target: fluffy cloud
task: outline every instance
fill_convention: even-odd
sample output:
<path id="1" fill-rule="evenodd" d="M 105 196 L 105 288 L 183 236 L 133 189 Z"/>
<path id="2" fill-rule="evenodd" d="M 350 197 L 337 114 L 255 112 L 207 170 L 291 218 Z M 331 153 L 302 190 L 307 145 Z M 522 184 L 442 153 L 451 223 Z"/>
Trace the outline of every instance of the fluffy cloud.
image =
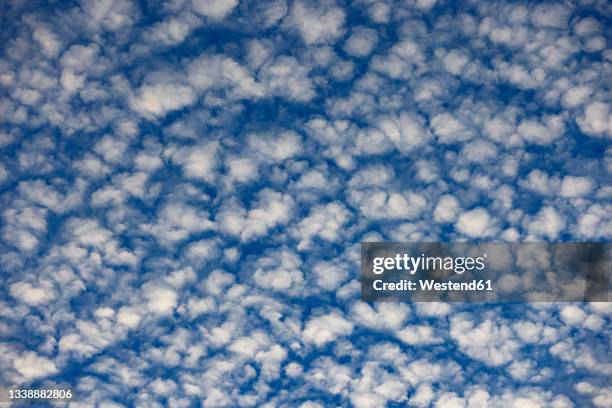
<path id="1" fill-rule="evenodd" d="M 177 294 L 174 290 L 160 286 L 150 286 L 152 287 L 143 288 L 144 295 L 147 300 L 147 307 L 148 311 L 154 314 L 162 315 L 171 313 L 177 304 Z"/>
<path id="2" fill-rule="evenodd" d="M 440 114 L 432 118 L 431 123 L 435 136 L 436 134 L 438 142 L 445 144 L 449 144 L 468 140 L 472 137 L 472 133 L 464 124 L 449 113 L 443 113 L 445 114 Z"/>
<path id="3" fill-rule="evenodd" d="M 565 226 L 565 217 L 553 207 L 543 207 L 528 223 L 527 229 L 528 227 L 529 232 L 537 236 L 542 236 L 551 239 L 556 239 Z"/>
<path id="4" fill-rule="evenodd" d="M 200 146 L 188 147 L 171 147 L 164 152 L 164 155 L 170 157 L 173 161 L 182 166 L 184 172 L 187 177 L 207 181 L 212 181 L 216 177 L 215 168 L 217 164 L 217 153 L 219 146 L 217 142 L 208 142 Z"/>
<path id="5" fill-rule="evenodd" d="M 53 289 L 47 285 L 33 285 L 27 282 L 17 282 L 10 285 L 10 292 L 13 297 L 29 305 L 36 306 L 47 303 L 54 299 Z"/>
<path id="6" fill-rule="evenodd" d="M 612 113 L 610 109 L 609 104 L 601 102 L 592 102 L 585 107 L 584 112 L 577 120 L 577 122 L 582 132 L 592 136 L 605 136 L 609 137 L 612 136 Z"/>
<path id="7" fill-rule="evenodd" d="M 300 221 L 294 233 L 294 235 L 300 239 L 300 243 L 298 245 L 298 249 L 307 249 L 310 245 L 311 240 L 316 237 L 333 242 L 337 242 L 341 240 L 343 230 L 351 215 L 349 211 L 340 203 L 335 202 L 322 206 L 318 206 L 312 209 L 309 215 Z"/>
<path id="8" fill-rule="evenodd" d="M 328 1 L 324 1 L 319 4 L 308 4 L 301 1 L 297 1 L 293 3 L 287 22 L 290 26 L 297 28 L 305 43 L 312 44 L 332 42 L 344 33 L 344 28 L 345 12 L 340 8 Z"/>
<path id="9" fill-rule="evenodd" d="M 353 324 L 349 321 L 342 317 L 342 315 L 335 311 L 329 313 L 324 315 L 311 318 L 306 324 L 302 334 L 305 341 L 312 343 L 319 347 L 334 340 L 340 336 L 345 336 L 349 334 L 353 331 Z"/>
<path id="10" fill-rule="evenodd" d="M 329 291 L 337 289 L 340 284 L 348 277 L 348 266 L 340 263 L 320 261 L 311 268 L 316 276 L 317 285 L 322 288 Z"/>
<path id="11" fill-rule="evenodd" d="M 0 383 L 14 385 L 71 383 L 83 406 L 423 406 L 608 406 L 610 309 L 606 303 L 558 304 L 363 303 L 359 301 L 359 241 L 541 240 L 608 241 L 612 235 L 609 177 L 612 151 L 606 143 L 612 133 L 607 70 L 610 58 L 605 11 L 598 2 L 533 4 L 474 2 L 448 6 L 433 0 L 342 2 L 333 1 L 176 0 L 147 6 L 130 0 L 83 0 L 72 4 L 51 2 L 42 7 L 12 2 L 6 8 L 5 52 L 0 60 L 0 256 L 4 293 L 0 305 Z M 550 269 L 550 259 L 528 251 L 520 254 L 520 263 Z"/>
<path id="12" fill-rule="evenodd" d="M 430 133 L 426 131 L 423 125 L 423 120 L 419 117 L 406 112 L 403 112 L 396 116 L 384 116 L 378 119 L 377 126 L 397 148 L 401 152 L 408 152 L 424 145 L 431 139 Z"/>
<path id="13" fill-rule="evenodd" d="M 561 186 L 561 196 L 570 198 L 575 197 L 583 196 L 589 194 L 593 188 L 593 181 L 588 177 L 581 177 L 567 176 L 563 178 Z"/>
<path id="14" fill-rule="evenodd" d="M 450 335 L 462 351 L 471 357 L 481 361 L 490 366 L 500 366 L 512 360 L 521 343 L 514 338 L 512 330 L 503 324 L 498 324 L 492 320 L 488 319 L 478 324 L 471 320 L 465 315 L 458 315 L 451 318 Z"/>
<path id="15" fill-rule="evenodd" d="M 160 83 L 158 84 L 143 85 L 134 97 L 132 101 L 132 105 L 135 110 L 142 115 L 154 117 L 160 117 L 171 111 L 177 110 L 194 103 L 196 99 L 196 95 L 191 87 L 179 84 L 164 84 Z"/>
<path id="16" fill-rule="evenodd" d="M 412 219 L 417 217 L 422 213 L 426 206 L 427 202 L 426 198 L 417 193 L 409 192 L 402 194 L 396 192 L 388 193 L 384 191 L 375 191 L 365 190 L 351 192 L 351 199 L 365 216 L 372 219 Z"/>
<path id="17" fill-rule="evenodd" d="M 195 11 L 200 14 L 204 16 L 210 17 L 214 19 L 222 19 L 226 17 L 238 4 L 238 0 L 192 0 L 193 6 Z"/>
<path id="18" fill-rule="evenodd" d="M 360 27 L 352 29 L 351 34 L 344 44 L 344 49 L 348 54 L 359 57 L 363 57 L 369 55 L 375 47 L 378 37 L 376 31 L 372 29 Z"/>
<path id="19" fill-rule="evenodd" d="M 56 373 L 58 369 L 55 363 L 51 360 L 43 356 L 38 355 L 33 352 L 26 352 L 14 360 L 14 368 L 26 381 L 30 381 Z"/>
<path id="20" fill-rule="evenodd" d="M 495 222 L 486 209 L 482 208 L 477 208 L 461 213 L 458 217 L 455 226 L 458 232 L 466 235 L 471 238 L 486 237 L 492 236 L 495 232 Z"/>
<path id="21" fill-rule="evenodd" d="M 222 230 L 233 235 L 239 236 L 241 240 L 247 241 L 264 234 L 269 230 L 277 226 L 287 223 L 292 215 L 294 203 L 291 196 L 273 191 L 269 189 L 264 189 L 258 193 L 259 199 L 251 209 L 247 210 L 235 204 L 229 204 L 223 207 L 216 216 Z"/>
<path id="22" fill-rule="evenodd" d="M 167 204 L 159 213 L 156 219 L 151 223 L 143 223 L 138 227 L 142 232 L 153 235 L 163 245 L 171 245 L 187 238 L 192 234 L 213 229 L 215 225 L 209 218 L 209 214 L 194 207 L 183 203 L 174 203 L 172 204 Z"/>
<path id="23" fill-rule="evenodd" d="M 439 200 L 434 210 L 434 220 L 438 222 L 451 222 L 455 220 L 457 216 L 460 211 L 460 206 L 458 200 L 454 196 L 450 195 L 443 195 Z"/>
<path id="24" fill-rule="evenodd" d="M 253 277 L 259 287 L 285 292 L 294 291 L 300 289 L 304 279 L 301 270 L 301 261 L 299 257 L 293 253 L 283 249 L 276 254 L 272 254 L 268 257 L 263 257 L 259 259 L 255 265 L 255 270 Z"/>
<path id="25" fill-rule="evenodd" d="M 410 308 L 404 304 L 381 303 L 372 308 L 366 303 L 358 303 L 352 306 L 351 311 L 354 321 L 359 324 L 375 329 L 382 330 L 396 330 L 400 329 L 410 313 Z"/>
<path id="26" fill-rule="evenodd" d="M 604 238 L 612 236 L 612 217 L 610 216 L 610 212 L 612 206 L 608 205 L 604 206 L 599 204 L 594 204 L 588 208 L 585 212 L 580 215 L 578 219 L 578 223 L 574 229 L 577 235 L 589 239 L 601 237 Z"/>
<path id="27" fill-rule="evenodd" d="M 412 345 L 434 344 L 443 342 L 441 338 L 435 335 L 432 327 L 424 325 L 415 325 L 413 326 L 408 326 L 397 332 L 396 335 L 401 341 L 407 344 Z"/>

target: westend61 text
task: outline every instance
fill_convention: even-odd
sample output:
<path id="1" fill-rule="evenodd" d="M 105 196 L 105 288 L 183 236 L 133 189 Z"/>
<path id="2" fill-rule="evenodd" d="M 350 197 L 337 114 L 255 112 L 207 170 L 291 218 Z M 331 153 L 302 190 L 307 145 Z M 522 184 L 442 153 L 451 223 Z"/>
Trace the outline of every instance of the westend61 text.
<path id="1" fill-rule="evenodd" d="M 493 286 L 491 280 L 474 280 L 467 282 L 439 282 L 431 279 L 425 280 L 422 279 L 417 282 L 404 279 L 397 282 L 386 282 L 382 280 L 377 280 L 373 281 L 373 289 L 376 291 L 415 291 L 420 289 L 422 291 L 493 291 Z"/>

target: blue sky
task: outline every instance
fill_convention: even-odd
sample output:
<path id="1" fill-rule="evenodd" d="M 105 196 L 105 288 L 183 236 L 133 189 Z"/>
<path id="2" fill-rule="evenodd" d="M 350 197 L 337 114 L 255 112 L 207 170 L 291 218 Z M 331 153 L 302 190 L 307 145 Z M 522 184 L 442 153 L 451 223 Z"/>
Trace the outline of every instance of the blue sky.
<path id="1" fill-rule="evenodd" d="M 27 387 L 73 387 L 77 396 L 71 407 L 348 407 L 612 407 L 609 303 L 467 304 L 425 303 L 365 303 L 359 301 L 359 243 L 363 241 L 609 241 L 612 231 L 612 148 L 610 5 L 603 1 L 566 2 L 320 1 L 177 0 L 173 1 L 84 0 L 80 2 L 8 2 L 0 16 L 0 384 Z"/>

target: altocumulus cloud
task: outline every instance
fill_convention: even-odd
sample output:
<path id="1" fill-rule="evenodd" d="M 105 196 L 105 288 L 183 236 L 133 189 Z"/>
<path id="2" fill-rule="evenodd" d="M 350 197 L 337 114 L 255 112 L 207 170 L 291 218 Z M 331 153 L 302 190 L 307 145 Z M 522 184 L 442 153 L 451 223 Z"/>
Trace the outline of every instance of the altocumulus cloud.
<path id="1" fill-rule="evenodd" d="M 81 0 L 48 4 L 36 1 L 6 3 L 1 14 L 0 117 L 0 383 L 42 388 L 70 383 L 78 397 L 70 407 L 259 406 L 610 407 L 612 363 L 609 352 L 611 308 L 608 303 L 483 305 L 465 304 L 364 304 L 359 301 L 359 242 L 380 240 L 607 241 L 612 235 L 611 199 L 612 139 L 610 8 L 606 2 L 522 2 L 518 1 L 360 0 L 350 4 L 336 0 L 185 0 L 162 2 Z"/>

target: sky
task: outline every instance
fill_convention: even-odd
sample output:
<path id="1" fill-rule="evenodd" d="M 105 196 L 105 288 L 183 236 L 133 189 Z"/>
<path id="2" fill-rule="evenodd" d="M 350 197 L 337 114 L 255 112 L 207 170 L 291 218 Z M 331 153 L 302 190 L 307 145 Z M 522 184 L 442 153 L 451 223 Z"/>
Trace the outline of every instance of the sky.
<path id="1" fill-rule="evenodd" d="M 544 2 L 407 0 L 399 1 L 172 0 L 168 2 L 119 0 L 4 1 L 0 25 L 0 384 L 33 388 L 72 388 L 75 396 L 69 407 L 466 407 L 612 407 L 611 303 L 367 303 L 359 300 L 360 241 L 523 242 L 609 241 L 612 234 L 612 203 L 611 4 L 600 0 Z"/>

